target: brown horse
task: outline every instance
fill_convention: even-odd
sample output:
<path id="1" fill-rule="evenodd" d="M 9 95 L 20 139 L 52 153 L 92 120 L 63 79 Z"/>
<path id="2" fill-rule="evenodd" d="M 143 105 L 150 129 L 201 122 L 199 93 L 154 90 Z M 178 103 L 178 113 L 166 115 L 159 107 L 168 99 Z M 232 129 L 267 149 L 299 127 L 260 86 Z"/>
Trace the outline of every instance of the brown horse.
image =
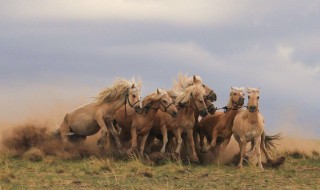
<path id="1" fill-rule="evenodd" d="M 239 145 L 240 149 L 240 160 L 237 168 L 242 168 L 243 159 L 245 155 L 250 156 L 255 152 L 258 159 L 258 165 L 263 171 L 263 167 L 261 161 L 261 151 L 260 146 L 262 138 L 261 138 L 264 132 L 264 119 L 262 115 L 259 110 L 259 97 L 260 89 L 250 88 L 247 89 L 248 95 L 248 99 L 247 110 L 244 110 L 238 113 L 239 114 L 235 117 L 232 131 L 235 138 Z M 252 147 L 250 151 L 246 153 L 246 146 L 248 142 L 253 142 Z"/>
<path id="2" fill-rule="evenodd" d="M 200 145 L 203 152 L 208 152 L 212 148 L 216 146 L 218 138 L 221 142 L 217 145 L 221 152 L 223 151 L 231 139 L 233 122 L 234 118 L 237 113 L 239 108 L 243 105 L 244 101 L 244 96 L 243 89 L 231 87 L 230 95 L 228 103 L 225 108 L 225 112 L 217 112 L 213 115 L 210 115 L 206 117 L 201 119 L 199 123 Z M 205 146 L 204 143 L 204 136 L 209 144 Z"/>
<path id="3" fill-rule="evenodd" d="M 140 154 L 143 154 L 144 149 L 146 140 L 153 125 L 155 114 L 156 114 L 158 110 L 169 115 L 173 118 L 177 116 L 178 111 L 174 105 L 170 97 L 166 91 L 157 89 L 157 91 L 156 92 L 149 95 L 145 98 L 144 98 L 142 102 L 143 106 L 143 112 L 140 114 L 135 112 L 132 118 L 131 133 L 132 141 L 131 139 L 132 144 L 130 150 L 129 148 L 128 153 L 130 153 L 137 148 L 137 135 L 141 136 L 142 138 L 140 144 L 140 151 L 139 149 Z"/>
<path id="4" fill-rule="evenodd" d="M 177 145 L 175 149 L 175 153 L 179 154 L 180 153 L 182 141 L 181 134 L 183 132 L 187 134 L 188 140 L 191 148 L 191 152 L 190 161 L 198 161 L 194 145 L 193 133 L 193 129 L 195 121 L 194 112 L 197 112 L 203 117 L 207 115 L 207 110 L 204 99 L 205 91 L 202 85 L 193 85 L 187 88 L 183 92 L 179 91 L 175 91 L 176 95 L 173 95 L 176 99 L 175 100 L 175 104 L 178 109 L 178 116 L 175 118 L 170 117 L 168 114 L 158 111 L 156 115 L 155 114 L 154 124 L 152 128 L 152 135 L 162 134 L 163 138 L 163 144 L 161 152 L 164 152 L 166 144 L 168 141 L 167 133 L 168 131 L 172 132 L 177 140 Z M 172 95 L 172 90 L 170 94 Z"/>
<path id="5" fill-rule="evenodd" d="M 86 138 L 88 136 L 95 134 L 101 129 L 101 136 L 98 141 L 98 145 L 101 151 L 103 151 L 106 140 L 107 134 L 109 131 L 114 138 L 117 146 L 120 151 L 121 145 L 118 134 L 113 125 L 112 121 L 114 117 L 116 110 L 124 105 L 128 104 L 135 109 L 141 109 L 140 94 L 140 85 L 137 85 L 134 81 L 130 81 L 123 79 L 118 79 L 113 85 L 112 87 L 107 88 L 100 93 L 94 102 L 79 108 L 71 113 L 67 113 L 60 127 L 59 132 L 64 143 L 70 140 L 74 139 L 79 140 L 83 142 Z"/>

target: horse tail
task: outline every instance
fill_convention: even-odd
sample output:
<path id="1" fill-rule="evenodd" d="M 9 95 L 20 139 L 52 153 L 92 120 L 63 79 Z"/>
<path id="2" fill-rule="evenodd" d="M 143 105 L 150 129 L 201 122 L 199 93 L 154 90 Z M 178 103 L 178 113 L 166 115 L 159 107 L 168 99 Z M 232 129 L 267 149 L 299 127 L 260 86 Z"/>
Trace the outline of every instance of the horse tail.
<path id="1" fill-rule="evenodd" d="M 284 161 L 285 161 L 285 157 L 283 156 L 276 158 L 272 159 L 268 152 L 269 151 L 276 150 L 276 145 L 274 141 L 280 140 L 284 137 L 280 134 L 282 133 L 279 133 L 275 135 L 265 135 L 265 133 L 263 133 L 261 137 L 262 137 L 262 141 L 261 146 L 262 151 L 264 152 L 267 160 L 267 165 L 271 166 L 272 167 L 276 168 L 282 165 L 283 165 Z"/>
<path id="2" fill-rule="evenodd" d="M 265 138 L 261 140 L 264 141 L 265 147 L 268 151 L 275 150 L 276 150 L 276 146 L 277 144 L 273 141 L 277 141 L 282 139 L 283 138 L 281 133 L 279 133 L 275 135 L 265 135 Z"/>

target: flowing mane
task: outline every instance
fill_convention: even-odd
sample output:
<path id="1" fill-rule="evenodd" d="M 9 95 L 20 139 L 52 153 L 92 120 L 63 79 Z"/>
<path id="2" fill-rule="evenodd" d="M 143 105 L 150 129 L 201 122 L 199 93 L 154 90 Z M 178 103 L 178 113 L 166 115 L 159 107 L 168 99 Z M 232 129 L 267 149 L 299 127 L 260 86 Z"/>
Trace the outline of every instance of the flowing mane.
<path id="1" fill-rule="evenodd" d="M 175 100 L 180 93 L 178 93 L 180 92 L 174 89 L 170 89 L 172 90 L 168 90 L 166 91 L 173 101 L 174 100 Z"/>
<path id="2" fill-rule="evenodd" d="M 185 91 L 179 92 L 179 93 L 175 100 L 175 105 L 178 106 L 180 102 L 182 104 L 183 104 L 189 101 L 191 97 L 191 93 L 194 96 L 203 96 L 205 94 L 205 90 L 201 87 L 203 86 L 197 85 L 193 85 L 189 87 L 184 90 Z"/>
<path id="3" fill-rule="evenodd" d="M 161 89 L 157 89 L 156 91 L 146 96 L 142 101 L 142 105 L 145 106 L 149 104 L 150 102 L 157 101 L 164 95 L 168 93 L 166 91 Z M 159 94 L 158 92 L 159 90 Z"/>
<path id="4" fill-rule="evenodd" d="M 131 80 L 121 79 L 117 79 L 110 88 L 109 86 L 102 91 L 101 91 L 95 99 L 95 102 L 99 104 L 111 102 L 119 99 L 123 99 L 124 100 L 126 95 L 128 94 L 129 90 L 132 86 L 134 84 L 136 88 L 136 90 L 140 90 L 141 82 L 137 83 L 135 82 L 134 78 Z"/>
<path id="5" fill-rule="evenodd" d="M 202 80 L 200 76 L 196 76 L 196 75 L 190 77 L 186 74 L 183 74 L 179 73 L 178 75 L 178 79 L 176 80 L 174 80 L 173 84 L 173 88 L 178 90 L 181 91 L 182 91 L 191 86 L 194 84 L 202 84 Z M 195 76 L 195 81 L 194 79 Z"/>

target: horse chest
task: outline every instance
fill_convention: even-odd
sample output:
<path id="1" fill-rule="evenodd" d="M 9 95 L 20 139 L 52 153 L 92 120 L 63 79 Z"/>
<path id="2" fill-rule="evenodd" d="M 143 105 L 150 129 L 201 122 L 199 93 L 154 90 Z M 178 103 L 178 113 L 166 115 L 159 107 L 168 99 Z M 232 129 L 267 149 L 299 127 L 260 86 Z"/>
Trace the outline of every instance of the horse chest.
<path id="1" fill-rule="evenodd" d="M 245 135 L 246 139 L 251 139 L 261 135 L 261 131 L 262 132 L 260 128 L 256 125 L 250 125 L 250 126 L 246 132 Z"/>

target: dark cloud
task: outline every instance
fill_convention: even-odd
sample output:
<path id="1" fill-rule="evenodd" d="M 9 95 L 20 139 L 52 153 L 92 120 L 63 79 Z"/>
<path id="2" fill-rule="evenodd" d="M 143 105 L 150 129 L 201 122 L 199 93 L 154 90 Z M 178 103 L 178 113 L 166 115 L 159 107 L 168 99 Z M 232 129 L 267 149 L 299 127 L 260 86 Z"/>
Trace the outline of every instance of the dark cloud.
<path id="1" fill-rule="evenodd" d="M 200 25 L 193 22 L 189 24 L 157 19 L 112 19 L 108 18 L 90 19 L 57 18 L 51 17 L 34 18 L 8 17 L 8 13 L 2 13 L 0 20 L 1 31 L 0 36 L 0 83 L 2 89 L 18 87 L 25 85 L 40 84 L 57 85 L 64 81 L 67 85 L 61 88 L 89 86 L 97 90 L 112 82 L 117 76 L 125 77 L 140 76 L 144 82 L 143 94 L 146 94 L 156 88 L 171 88 L 172 80 L 177 77 L 178 72 L 201 75 L 205 82 L 218 93 L 217 107 L 225 106 L 230 86 L 244 86 L 261 87 L 262 91 L 261 105 L 271 129 L 275 131 L 283 120 L 282 116 L 290 110 L 297 112 L 294 122 L 298 125 L 303 123 L 307 123 L 314 128 L 320 122 L 317 115 L 320 111 L 316 102 L 320 93 L 316 87 L 319 80 L 319 47 L 316 43 L 319 38 L 318 29 L 320 25 L 318 21 L 320 11 L 304 4 L 285 1 L 278 4 L 276 2 L 260 5 L 253 3 L 255 6 L 224 22 L 203 21 Z M 316 136 L 320 136 L 319 130 Z"/>

